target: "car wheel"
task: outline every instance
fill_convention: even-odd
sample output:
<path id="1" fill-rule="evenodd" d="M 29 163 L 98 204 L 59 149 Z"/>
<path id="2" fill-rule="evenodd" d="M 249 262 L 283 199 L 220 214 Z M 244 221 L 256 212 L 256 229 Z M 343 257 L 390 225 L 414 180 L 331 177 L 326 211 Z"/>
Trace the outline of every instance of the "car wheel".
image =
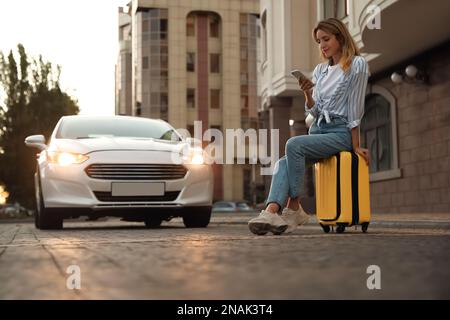
<path id="1" fill-rule="evenodd" d="M 150 218 L 145 220 L 145 224 L 146 228 L 151 229 L 160 227 L 161 223 L 162 223 L 162 219 L 158 218 Z"/>
<path id="2" fill-rule="evenodd" d="M 35 224 L 36 228 L 44 230 L 57 229 L 63 229 L 63 219 L 58 216 L 56 212 L 49 213 L 48 209 L 45 208 L 40 181 L 40 179 L 36 186 L 37 190 L 36 191 L 36 205 L 35 220 Z"/>
<path id="3" fill-rule="evenodd" d="M 193 208 L 188 210 L 192 212 L 187 213 L 183 216 L 183 220 L 184 224 L 187 228 L 203 228 L 207 227 L 210 221 L 211 215 L 211 207 L 207 207 L 203 208 Z"/>

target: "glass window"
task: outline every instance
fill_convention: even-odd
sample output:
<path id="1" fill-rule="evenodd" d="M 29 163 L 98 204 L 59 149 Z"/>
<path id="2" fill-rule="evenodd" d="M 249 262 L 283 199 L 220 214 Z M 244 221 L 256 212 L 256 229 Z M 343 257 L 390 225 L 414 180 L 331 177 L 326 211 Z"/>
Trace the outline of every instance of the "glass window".
<path id="1" fill-rule="evenodd" d="M 159 68 L 160 63 L 159 62 L 160 60 L 159 55 L 152 55 L 150 59 L 150 61 L 152 68 Z"/>
<path id="2" fill-rule="evenodd" d="M 248 107 L 248 96 L 241 96 L 241 109 L 247 109 Z"/>
<path id="3" fill-rule="evenodd" d="M 149 10 L 149 16 L 152 17 L 158 17 L 159 13 L 160 10 L 158 9 L 153 9 Z"/>
<path id="4" fill-rule="evenodd" d="M 157 32 L 159 32 L 159 20 L 155 19 L 152 19 L 151 22 L 151 31 L 152 33 Z"/>
<path id="5" fill-rule="evenodd" d="M 149 30 L 149 25 L 148 20 L 143 20 L 142 23 L 142 32 L 148 32 Z"/>
<path id="6" fill-rule="evenodd" d="M 56 137 L 66 139 L 92 139 L 104 137 L 122 137 L 145 138 L 150 138 L 170 140 L 172 133 L 178 142 L 180 137 L 171 126 L 167 123 L 156 120 L 144 118 L 130 117 L 101 116 L 99 117 L 91 116 L 93 117 L 70 117 L 63 119 L 57 133 Z M 135 110 L 138 114 L 138 109 Z"/>
<path id="7" fill-rule="evenodd" d="M 168 30 L 168 20 L 166 19 L 161 19 L 160 22 L 160 31 L 163 32 L 167 32 Z"/>
<path id="8" fill-rule="evenodd" d="M 248 74 L 246 73 L 241 73 L 241 84 L 247 84 L 248 80 Z"/>
<path id="9" fill-rule="evenodd" d="M 160 101 L 159 100 L 159 92 L 155 92 L 151 93 L 151 99 L 150 103 L 152 106 L 156 106 L 159 105 Z"/>
<path id="10" fill-rule="evenodd" d="M 240 30 L 240 34 L 241 38 L 247 38 L 248 36 L 248 29 L 247 25 L 242 25 L 241 23 Z"/>
<path id="11" fill-rule="evenodd" d="M 240 56 L 241 60 L 247 60 L 248 58 L 248 51 L 246 46 L 241 46 Z"/>
<path id="12" fill-rule="evenodd" d="M 210 98 L 211 102 L 210 103 L 210 107 L 213 109 L 220 109 L 221 104 L 220 103 L 221 99 L 220 98 L 220 90 L 218 89 L 211 89 L 210 92 Z"/>
<path id="13" fill-rule="evenodd" d="M 161 46 L 160 49 L 161 54 L 166 54 L 167 56 L 168 52 L 168 47 L 166 46 Z"/>
<path id="14" fill-rule="evenodd" d="M 161 69 L 168 69 L 168 56 L 166 55 L 162 55 L 161 54 L 160 59 L 161 65 L 160 63 Z"/>
<path id="15" fill-rule="evenodd" d="M 210 37 L 213 37 L 218 38 L 219 36 L 219 30 L 220 24 L 219 19 L 220 18 L 215 15 L 211 15 L 210 18 Z"/>
<path id="16" fill-rule="evenodd" d="M 189 52 L 187 54 L 187 63 L 186 67 L 188 72 L 195 72 L 195 53 Z"/>
<path id="17" fill-rule="evenodd" d="M 393 158 L 391 124 L 390 110 L 391 106 L 387 99 L 378 94 L 371 94 L 366 98 L 365 107 L 365 114 L 361 122 L 361 145 L 369 150 L 371 159 L 370 166 L 370 173 L 389 170 L 392 169 L 393 162 L 392 159 Z"/>
<path id="18" fill-rule="evenodd" d="M 168 94 L 166 93 L 162 93 L 160 94 L 160 98 L 161 112 L 163 113 L 167 113 L 168 109 Z"/>
<path id="19" fill-rule="evenodd" d="M 142 64 L 142 68 L 144 69 L 148 69 L 149 65 L 149 60 L 147 56 L 145 56 L 144 58 L 143 56 Z"/>
<path id="20" fill-rule="evenodd" d="M 195 89 L 187 89 L 187 107 L 190 108 L 195 108 Z"/>
<path id="21" fill-rule="evenodd" d="M 213 73 L 220 73 L 220 54 L 210 54 L 210 72 Z"/>
<path id="22" fill-rule="evenodd" d="M 151 45 L 150 48 L 150 52 L 155 55 L 155 54 L 159 54 L 160 52 L 160 47 L 157 45 Z"/>
<path id="23" fill-rule="evenodd" d="M 347 0 L 323 0 L 324 14 L 325 19 L 329 18 L 333 18 L 342 19 L 346 17 L 348 15 Z"/>
<path id="24" fill-rule="evenodd" d="M 187 18 L 186 29 L 186 35 L 189 36 L 195 36 L 195 16 L 191 15 L 190 14 Z"/>
<path id="25" fill-rule="evenodd" d="M 243 202 L 240 202 L 236 203 L 236 206 L 241 209 L 248 210 L 250 210 L 251 209 L 249 205 L 247 203 Z M 248 186 L 248 185 L 249 184 L 245 185 Z"/>

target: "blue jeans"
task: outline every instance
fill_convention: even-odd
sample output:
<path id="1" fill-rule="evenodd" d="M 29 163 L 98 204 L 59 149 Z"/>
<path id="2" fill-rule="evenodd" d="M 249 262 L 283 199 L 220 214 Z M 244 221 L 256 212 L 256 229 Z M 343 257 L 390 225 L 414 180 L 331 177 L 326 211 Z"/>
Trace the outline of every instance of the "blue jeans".
<path id="1" fill-rule="evenodd" d="M 329 124 L 322 120 L 319 127 L 316 120 L 309 130 L 309 135 L 304 135 L 292 137 L 287 141 L 285 149 L 285 156 L 279 159 L 275 165 L 269 195 L 265 203 L 266 207 L 269 203 L 277 203 L 282 208 L 284 207 L 288 197 L 293 198 L 299 197 L 304 184 L 304 180 L 305 168 L 310 166 L 321 159 L 329 157 L 342 151 L 348 151 L 352 150 L 352 144 L 351 131 L 347 128 L 344 120 L 339 118 L 333 118 Z"/>

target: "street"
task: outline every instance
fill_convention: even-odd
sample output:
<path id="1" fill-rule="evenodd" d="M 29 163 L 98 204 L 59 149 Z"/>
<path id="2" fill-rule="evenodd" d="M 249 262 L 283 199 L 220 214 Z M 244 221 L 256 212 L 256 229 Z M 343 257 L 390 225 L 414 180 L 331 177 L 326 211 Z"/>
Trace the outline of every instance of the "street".
<path id="1" fill-rule="evenodd" d="M 251 214 L 214 214 L 210 226 L 205 229 L 186 229 L 179 218 L 165 223 L 158 229 L 146 229 L 142 223 L 130 223 L 111 218 L 106 221 L 72 221 L 64 223 L 64 231 L 43 231 L 35 229 L 31 222 L 0 224 L 0 299 L 450 299 L 450 231 L 448 221 L 441 227 L 430 224 L 397 226 L 393 223 L 376 223 L 376 217 L 367 234 L 363 234 L 360 229 L 348 228 L 344 234 L 325 234 L 317 224 L 311 222 L 291 234 L 256 236 L 250 233 L 245 223 Z M 367 268 L 374 265 L 380 268 L 381 288 L 369 290 L 367 284 L 370 275 Z M 73 266 L 79 267 L 81 289 L 68 288 L 67 280 L 72 274 Z"/>

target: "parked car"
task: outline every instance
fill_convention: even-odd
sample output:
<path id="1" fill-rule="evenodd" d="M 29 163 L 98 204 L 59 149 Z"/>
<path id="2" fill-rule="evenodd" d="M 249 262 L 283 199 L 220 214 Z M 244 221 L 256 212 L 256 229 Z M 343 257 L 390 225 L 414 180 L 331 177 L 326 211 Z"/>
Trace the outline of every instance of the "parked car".
<path id="1" fill-rule="evenodd" d="M 17 203 L 14 204 L 9 204 L 1 205 L 0 208 L 0 216 L 3 215 L 3 216 L 11 218 L 22 217 L 32 216 L 33 212 L 33 211 L 28 209 Z"/>
<path id="2" fill-rule="evenodd" d="M 209 224 L 212 205 L 213 175 L 211 166 L 205 163 L 202 149 L 194 147 L 189 139 L 185 139 L 164 120 L 122 116 L 78 116 L 63 116 L 55 127 L 47 146 L 43 135 L 28 136 L 25 141 L 26 146 L 40 148 L 35 176 L 35 189 L 37 209 L 35 223 L 36 227 L 42 229 L 61 229 L 66 218 L 117 216 L 127 221 L 143 221 L 147 227 L 158 227 L 163 220 L 169 220 L 174 217 L 182 217 L 186 227 L 205 227 Z M 174 164 L 174 158 L 180 161 Z"/>
<path id="3" fill-rule="evenodd" d="M 247 212 L 254 211 L 254 209 L 245 201 L 218 201 L 213 204 L 212 212 Z"/>

